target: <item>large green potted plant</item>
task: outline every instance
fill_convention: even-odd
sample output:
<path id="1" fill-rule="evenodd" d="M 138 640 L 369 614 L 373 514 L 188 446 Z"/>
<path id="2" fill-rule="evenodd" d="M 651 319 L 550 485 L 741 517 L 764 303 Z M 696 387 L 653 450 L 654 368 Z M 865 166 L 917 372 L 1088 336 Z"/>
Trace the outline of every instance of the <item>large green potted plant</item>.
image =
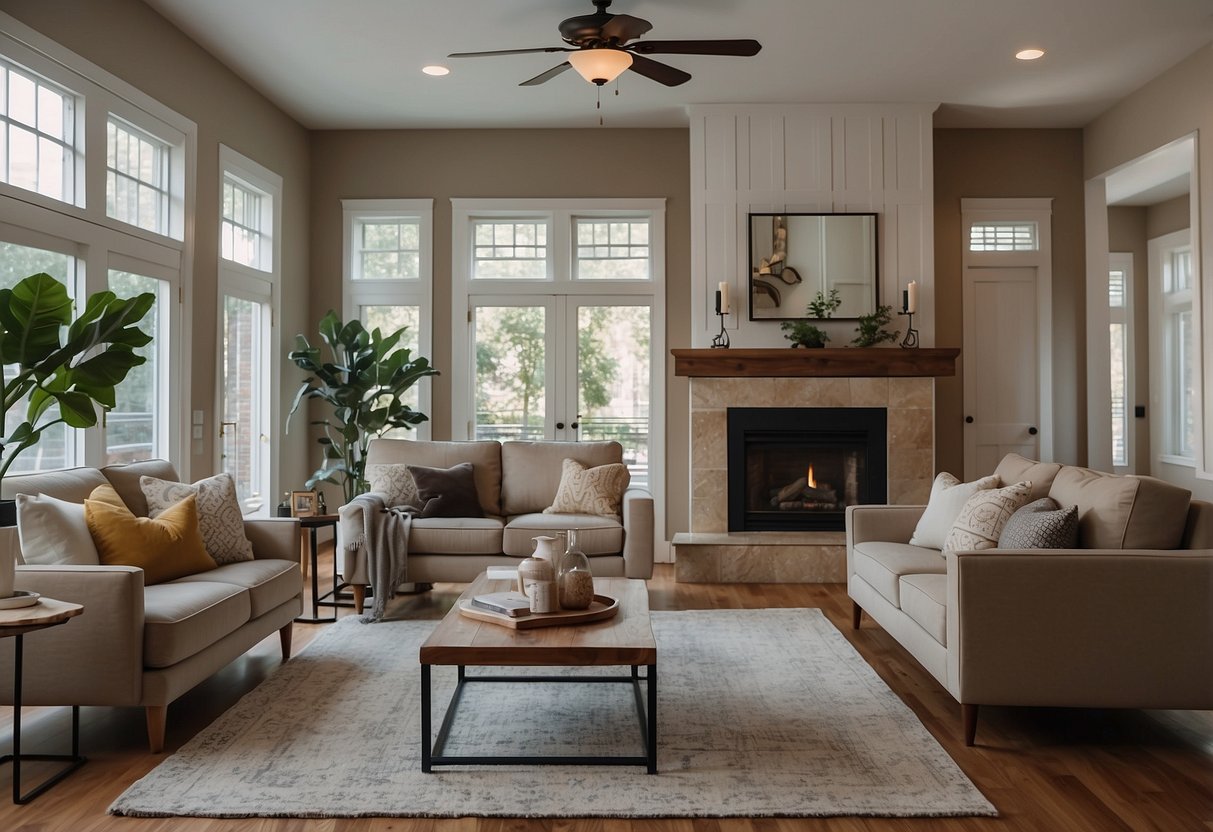
<path id="1" fill-rule="evenodd" d="M 331 357 L 325 360 L 320 346 L 312 346 L 304 335 L 297 336 L 297 348 L 287 356 L 297 366 L 309 374 L 297 392 L 288 417 L 288 424 L 304 399 L 318 399 L 331 407 L 331 414 L 310 423 L 323 429 L 318 441 L 322 445 L 324 464 L 306 481 L 308 489 L 324 481 L 342 486 L 346 503 L 367 490 L 365 476 L 365 456 L 370 440 L 393 428 L 410 428 L 428 419 L 427 415 L 413 409 L 402 400 L 402 395 L 424 377 L 438 374 L 424 357 L 413 358 L 409 349 L 398 346 L 406 327 L 385 335 L 377 328 L 369 332 L 358 319 L 343 323 L 331 309 L 318 325 L 321 338 Z"/>
<path id="2" fill-rule="evenodd" d="M 24 407 L 24 418 L 0 439 L 0 484 L 18 455 L 37 444 L 48 429 L 62 423 L 77 429 L 96 426 L 99 408 L 108 409 L 115 407 L 116 388 L 132 369 L 147 360 L 133 351 L 153 340 L 137 326 L 154 304 L 156 295 L 147 293 L 124 299 L 107 290 L 88 297 L 79 316 L 72 320 L 74 305 L 63 283 L 44 272 L 21 279 L 12 289 L 0 289 L 0 364 L 10 369 L 0 377 L 0 430 L 9 425 L 9 413 Z M 0 504 L 0 526 L 15 524 L 15 503 L 3 500 Z"/>

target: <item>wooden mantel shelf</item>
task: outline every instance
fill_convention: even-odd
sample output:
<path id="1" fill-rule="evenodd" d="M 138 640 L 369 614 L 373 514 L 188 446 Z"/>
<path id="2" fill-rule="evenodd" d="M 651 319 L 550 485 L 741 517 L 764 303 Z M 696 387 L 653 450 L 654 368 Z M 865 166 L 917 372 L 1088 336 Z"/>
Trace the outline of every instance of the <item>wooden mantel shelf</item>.
<path id="1" fill-rule="evenodd" d="M 955 375 L 955 361 L 960 353 L 959 348 L 817 348 L 782 348 L 778 349 L 673 349 L 676 376 L 705 378 L 710 377 L 948 377 Z"/>

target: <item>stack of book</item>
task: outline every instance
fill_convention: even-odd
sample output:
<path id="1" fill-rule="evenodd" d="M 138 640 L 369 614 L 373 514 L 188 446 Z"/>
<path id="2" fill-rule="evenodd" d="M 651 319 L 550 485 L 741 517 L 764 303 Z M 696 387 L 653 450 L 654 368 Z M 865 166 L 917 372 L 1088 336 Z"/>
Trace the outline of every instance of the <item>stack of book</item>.
<path id="1" fill-rule="evenodd" d="M 512 617 L 518 617 L 530 614 L 531 610 L 530 600 L 524 595 L 515 591 L 506 591 L 473 596 L 472 606 L 482 609 Z"/>

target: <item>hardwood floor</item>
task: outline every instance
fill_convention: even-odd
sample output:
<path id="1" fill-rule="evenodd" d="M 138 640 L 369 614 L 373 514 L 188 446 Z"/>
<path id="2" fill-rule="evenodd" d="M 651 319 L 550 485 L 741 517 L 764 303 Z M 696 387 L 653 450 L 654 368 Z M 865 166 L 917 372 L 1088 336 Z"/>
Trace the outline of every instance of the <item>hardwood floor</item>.
<path id="1" fill-rule="evenodd" d="M 91 759 L 82 769 L 28 806 L 10 804 L 11 766 L 0 767 L 0 830 L 7 832 L 90 832 L 97 830 L 212 832 L 510 832 L 517 829 L 556 832 L 906 832 L 935 829 L 944 832 L 1104 832 L 1108 830 L 1153 830 L 1157 832 L 1213 831 L 1213 713 L 1197 712 L 982 708 L 976 747 L 964 747 L 959 706 L 896 642 L 866 618 L 860 632 L 850 630 L 850 603 L 842 585 L 701 585 L 676 583 L 669 566 L 659 566 L 649 590 L 652 609 L 819 607 L 914 712 L 1000 812 L 999 819 L 750 819 L 643 820 L 359 819 L 148 819 L 108 817 L 104 809 L 132 782 L 145 774 L 277 668 L 281 659 L 276 635 L 169 706 L 166 754 L 153 756 L 146 751 L 143 712 L 139 709 L 85 708 L 82 717 L 82 749 Z M 26 709 L 25 750 L 66 747 L 70 716 L 68 709 Z M 462 589 L 462 585 L 438 584 L 431 593 L 396 599 L 394 609 L 415 618 L 440 618 Z M 295 625 L 295 651 L 303 649 L 326 625 Z M 11 708 L 0 709 L 0 748 L 7 749 L 11 731 Z M 30 763 L 26 777 L 36 778 L 42 771 Z"/>

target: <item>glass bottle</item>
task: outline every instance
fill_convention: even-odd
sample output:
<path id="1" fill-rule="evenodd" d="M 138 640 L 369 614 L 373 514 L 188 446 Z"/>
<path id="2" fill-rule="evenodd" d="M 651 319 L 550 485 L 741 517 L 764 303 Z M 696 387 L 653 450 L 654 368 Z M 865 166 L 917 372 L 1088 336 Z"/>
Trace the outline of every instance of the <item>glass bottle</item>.
<path id="1" fill-rule="evenodd" d="M 594 598 L 594 590 L 592 574 L 587 556 L 581 550 L 578 544 L 577 530 L 571 528 L 567 533 L 567 548 L 561 559 L 558 574 L 558 592 L 560 607 L 567 610 L 581 610 L 589 608 Z"/>

